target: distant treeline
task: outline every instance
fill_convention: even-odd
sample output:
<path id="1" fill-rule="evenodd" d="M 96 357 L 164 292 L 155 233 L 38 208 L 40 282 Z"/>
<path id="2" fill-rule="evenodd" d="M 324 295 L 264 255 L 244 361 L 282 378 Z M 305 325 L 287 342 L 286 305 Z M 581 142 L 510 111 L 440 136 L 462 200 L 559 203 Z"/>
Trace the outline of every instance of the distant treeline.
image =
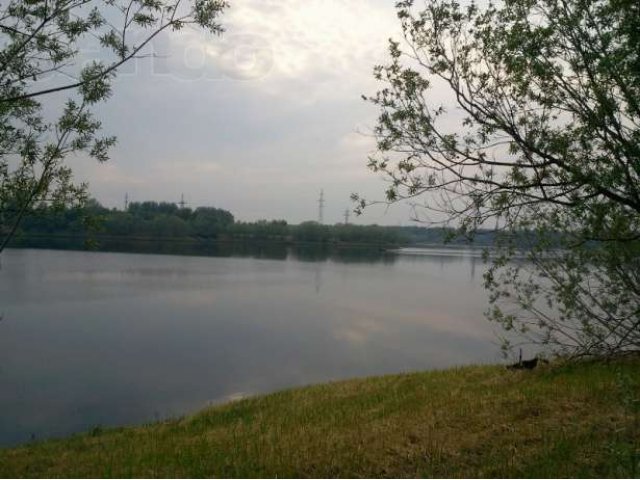
<path id="1" fill-rule="evenodd" d="M 255 222 L 238 222 L 228 210 L 212 207 L 180 208 L 176 204 L 150 201 L 130 203 L 126 211 L 105 208 L 93 199 L 82 208 L 54 209 L 44 206 L 35 209 L 24 219 L 19 232 L 19 236 L 105 236 L 134 239 L 167 239 L 196 238 L 215 240 L 279 241 L 290 242 L 366 244 L 391 245 L 442 244 L 451 232 L 440 228 L 342 224 L 326 225 L 311 221 L 292 225 L 283 220 L 263 220 Z M 490 244 L 491 238 L 481 238 L 480 244 Z M 459 239 L 455 243 L 465 243 Z"/>

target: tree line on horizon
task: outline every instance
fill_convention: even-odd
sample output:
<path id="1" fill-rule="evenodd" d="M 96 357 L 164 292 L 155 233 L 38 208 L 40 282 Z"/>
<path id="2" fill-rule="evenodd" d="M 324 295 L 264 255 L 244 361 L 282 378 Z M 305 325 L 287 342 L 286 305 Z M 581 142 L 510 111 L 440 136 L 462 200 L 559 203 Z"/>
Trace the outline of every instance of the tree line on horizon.
<path id="1" fill-rule="evenodd" d="M 137 239 L 179 239 L 269 241 L 394 245 L 425 244 L 444 244 L 452 230 L 414 226 L 392 226 L 341 224 L 329 225 L 321 224 L 315 221 L 306 221 L 299 224 L 290 224 L 284 220 L 261 220 L 253 222 L 237 221 L 232 213 L 224 209 L 213 207 L 182 208 L 174 203 L 149 201 L 130 203 L 126 210 L 108 209 L 92 198 L 83 208 L 54 208 L 44 205 L 38 206 L 24 220 L 18 233 L 19 238 L 34 236 L 110 236 Z M 459 239 L 453 243 L 460 243 Z"/>

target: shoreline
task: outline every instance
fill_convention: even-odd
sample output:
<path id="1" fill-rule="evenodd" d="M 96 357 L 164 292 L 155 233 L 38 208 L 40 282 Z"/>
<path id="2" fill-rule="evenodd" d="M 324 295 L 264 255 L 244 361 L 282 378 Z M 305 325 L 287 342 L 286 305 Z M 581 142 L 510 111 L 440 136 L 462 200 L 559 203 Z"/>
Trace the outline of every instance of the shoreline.
<path id="1" fill-rule="evenodd" d="M 0 450 L 0 475 L 23 477 L 59 476 L 238 477 L 267 477 L 442 476 L 457 477 L 528 476 L 549 477 L 630 476 L 640 440 L 637 414 L 627 408 L 624 395 L 637 398 L 640 391 L 640 360 L 635 356 L 607 362 L 592 361 L 544 366 L 531 371 L 509 371 L 502 366 L 470 366 L 424 372 L 355 379 L 286 390 L 224 403 L 182 418 L 144 425 L 107 429 L 97 428 L 87 433 Z"/>

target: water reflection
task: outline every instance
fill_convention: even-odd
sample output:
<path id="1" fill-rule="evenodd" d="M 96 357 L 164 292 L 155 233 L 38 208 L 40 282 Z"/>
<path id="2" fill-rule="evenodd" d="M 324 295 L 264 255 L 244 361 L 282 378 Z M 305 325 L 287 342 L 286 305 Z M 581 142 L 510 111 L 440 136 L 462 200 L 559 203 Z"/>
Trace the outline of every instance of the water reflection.
<path id="1" fill-rule="evenodd" d="M 143 239 L 136 240 L 126 239 L 102 238 L 89 242 L 80 238 L 58 237 L 29 237 L 15 240 L 14 245 L 21 248 L 133 253 L 191 256 L 227 257 L 282 260 L 293 259 L 304 262 L 333 261 L 347 263 L 376 262 L 393 263 L 397 255 L 379 247 L 356 247 L 337 245 L 299 244 L 293 245 L 275 242 L 222 242 L 192 239 L 161 240 Z"/>
<path id="2" fill-rule="evenodd" d="M 320 264 L 319 263 L 315 265 L 314 280 L 316 294 L 319 294 L 322 287 L 322 268 Z"/>
<path id="3" fill-rule="evenodd" d="M 28 441 L 32 434 L 39 438 L 89 429 L 94 426 L 139 423 L 183 414 L 226 399 L 335 379 L 440 367 L 473 362 L 491 362 L 499 358 L 491 327 L 481 315 L 487 305 L 484 291 L 471 275 L 479 258 L 472 252 L 426 255 L 389 254 L 375 250 L 369 251 L 294 249 L 283 246 L 268 246 L 250 252 L 242 250 L 234 256 L 185 256 L 38 250 L 7 250 L 0 277 L 0 300 L 5 319 L 0 325 L 0 443 L 6 445 Z"/>

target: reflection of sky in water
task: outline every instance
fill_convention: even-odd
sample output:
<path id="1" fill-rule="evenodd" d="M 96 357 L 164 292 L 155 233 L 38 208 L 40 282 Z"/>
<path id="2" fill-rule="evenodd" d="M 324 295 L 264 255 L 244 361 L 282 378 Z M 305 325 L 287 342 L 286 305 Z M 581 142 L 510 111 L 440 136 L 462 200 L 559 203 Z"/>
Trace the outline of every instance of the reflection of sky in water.
<path id="1" fill-rule="evenodd" d="M 0 327 L 0 443 L 9 444 L 49 435 L 58 435 L 95 426 L 142 422 L 189 412 L 213 402 L 286 387 L 343 378 L 443 367 L 473 362 L 491 362 L 500 358 L 491 326 L 483 317 L 487 299 L 474 269 L 482 270 L 481 260 L 465 251 L 455 255 L 401 256 L 382 262 L 351 262 L 335 259 L 302 262 L 293 256 L 277 260 L 24 250 L 10 250 L 3 256 L 0 277 L 0 310 L 5 315 Z"/>

